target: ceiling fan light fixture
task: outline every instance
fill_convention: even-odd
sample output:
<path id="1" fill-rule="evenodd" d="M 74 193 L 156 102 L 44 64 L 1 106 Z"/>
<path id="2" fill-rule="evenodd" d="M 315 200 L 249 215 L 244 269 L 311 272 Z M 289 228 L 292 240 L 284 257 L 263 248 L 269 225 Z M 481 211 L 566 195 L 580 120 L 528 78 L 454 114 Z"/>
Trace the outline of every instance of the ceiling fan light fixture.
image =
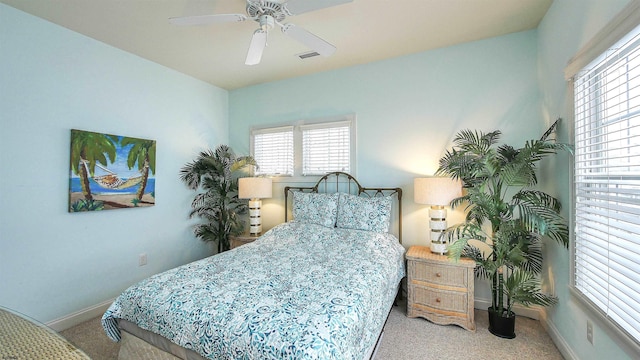
<path id="1" fill-rule="evenodd" d="M 272 16 L 268 15 L 261 15 L 259 19 L 260 26 L 263 31 L 267 32 L 273 28 L 275 24 L 275 20 Z"/>

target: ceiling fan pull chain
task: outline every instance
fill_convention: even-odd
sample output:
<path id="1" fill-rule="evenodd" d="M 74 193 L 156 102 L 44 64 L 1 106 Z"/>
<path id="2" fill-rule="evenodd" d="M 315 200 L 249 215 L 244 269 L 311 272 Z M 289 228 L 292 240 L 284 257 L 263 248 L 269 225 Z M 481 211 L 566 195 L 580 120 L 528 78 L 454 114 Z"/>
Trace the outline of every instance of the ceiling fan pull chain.
<path id="1" fill-rule="evenodd" d="M 259 20 L 260 26 L 263 30 L 267 32 L 273 28 L 275 23 L 275 21 L 273 17 L 269 15 L 262 15 Z"/>

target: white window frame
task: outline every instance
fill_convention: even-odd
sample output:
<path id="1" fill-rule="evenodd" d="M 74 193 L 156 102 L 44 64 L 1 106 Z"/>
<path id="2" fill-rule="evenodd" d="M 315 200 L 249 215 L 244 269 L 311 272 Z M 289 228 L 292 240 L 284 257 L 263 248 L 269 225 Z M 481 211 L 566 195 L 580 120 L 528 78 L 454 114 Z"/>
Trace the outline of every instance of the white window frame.
<path id="1" fill-rule="evenodd" d="M 320 130 L 322 135 L 327 135 L 321 132 L 325 130 L 340 129 L 343 131 L 346 127 L 349 137 L 351 136 L 351 123 L 348 119 L 344 121 L 326 122 L 320 123 L 300 125 L 299 129 L 301 133 L 302 160 L 301 165 L 302 171 L 301 176 L 321 176 L 328 172 L 336 171 L 351 172 L 351 165 L 352 161 L 350 152 L 352 147 L 350 138 L 347 144 L 348 148 L 346 152 L 347 163 L 345 167 L 340 167 L 328 168 L 325 165 L 323 170 L 313 170 L 310 166 L 314 163 L 307 160 L 308 151 L 305 151 L 305 134 L 309 134 Z M 345 153 L 338 148 L 321 155 L 322 155 L 323 160 L 328 156 L 330 161 L 332 158 L 340 158 L 339 153 L 345 154 Z M 335 141 L 340 143 L 342 138 L 337 137 L 332 139 L 326 139 L 330 142 Z"/>
<path id="2" fill-rule="evenodd" d="M 255 137 L 272 134 L 284 134 L 291 133 L 290 143 L 291 149 L 291 154 L 289 154 L 291 163 L 287 164 L 282 162 L 277 162 L 280 164 L 280 168 L 285 170 L 280 172 L 268 173 L 269 176 L 289 176 L 293 174 L 294 167 L 293 148 L 293 142 L 294 144 L 293 135 L 294 126 L 282 126 L 278 127 L 253 130 L 251 130 L 251 153 L 260 165 L 260 159 L 255 156 Z M 261 169 L 257 169 L 255 174 L 261 175 Z M 283 157 L 286 158 L 286 155 Z"/>
<path id="3" fill-rule="evenodd" d="M 624 9 L 570 60 L 565 70 L 565 77 L 569 82 L 570 92 L 572 99 L 571 103 L 574 122 L 575 116 L 573 107 L 575 103 L 574 94 L 574 77 L 584 68 L 605 54 L 615 44 L 640 25 L 640 1 L 633 1 Z M 576 286 L 576 238 L 575 229 L 571 226 L 571 236 L 572 240 L 570 266 L 571 270 L 570 287 L 572 293 L 579 303 L 583 305 L 586 313 L 594 318 L 603 326 L 609 330 L 611 334 L 631 351 L 640 354 L 640 341 L 629 334 L 580 290 Z M 576 183 L 574 179 L 571 187 L 572 191 L 571 218 L 574 226 L 576 222 Z M 574 130 L 575 122 L 571 127 L 571 137 L 575 139 L 576 135 Z M 572 168 L 572 179 L 576 178 L 573 164 Z"/>
<path id="4" fill-rule="evenodd" d="M 343 126 L 347 123 L 349 127 L 350 143 L 350 168 L 349 173 L 353 176 L 357 176 L 356 172 L 357 166 L 356 160 L 357 138 L 356 130 L 357 126 L 356 118 L 355 114 L 348 114 L 339 116 L 332 117 L 301 120 L 289 123 L 282 123 L 268 127 L 252 127 L 250 137 L 250 152 L 252 156 L 255 154 L 254 141 L 255 135 L 283 128 L 290 127 L 293 132 L 294 152 L 293 156 L 294 160 L 294 172 L 292 176 L 273 174 L 265 175 L 273 178 L 275 182 L 313 182 L 322 175 L 303 175 L 302 132 L 306 129 L 334 127 Z"/>

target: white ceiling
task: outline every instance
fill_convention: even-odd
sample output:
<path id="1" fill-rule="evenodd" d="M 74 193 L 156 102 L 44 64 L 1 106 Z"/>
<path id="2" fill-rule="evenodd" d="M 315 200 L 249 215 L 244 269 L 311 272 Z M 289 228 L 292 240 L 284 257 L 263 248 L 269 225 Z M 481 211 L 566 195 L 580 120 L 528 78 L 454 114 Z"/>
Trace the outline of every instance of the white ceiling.
<path id="1" fill-rule="evenodd" d="M 251 67 L 244 64 L 247 49 L 254 30 L 259 27 L 254 21 L 187 27 L 180 27 L 169 24 L 168 17 L 226 13 L 245 14 L 245 0 L 0 0 L 1 2 L 131 53 L 228 90 L 261 83 L 360 64 L 536 28 L 553 0 L 360 0 L 286 18 L 285 23 L 293 23 L 323 38 L 337 47 L 336 54 L 327 58 L 319 56 L 301 60 L 296 55 L 310 50 L 284 34 L 276 27 L 269 34 L 269 41 L 260 64 Z"/>

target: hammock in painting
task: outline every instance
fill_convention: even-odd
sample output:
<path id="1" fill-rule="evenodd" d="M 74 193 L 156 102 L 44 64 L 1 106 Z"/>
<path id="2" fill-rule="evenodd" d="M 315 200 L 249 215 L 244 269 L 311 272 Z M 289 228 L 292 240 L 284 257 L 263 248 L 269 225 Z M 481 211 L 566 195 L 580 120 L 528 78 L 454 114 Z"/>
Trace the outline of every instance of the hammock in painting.
<path id="1" fill-rule="evenodd" d="M 113 189 L 117 190 L 124 189 L 135 186 L 141 182 L 144 176 L 139 176 L 126 179 L 126 180 L 121 178 L 115 173 L 104 167 L 96 163 L 96 166 L 105 171 L 109 173 L 109 174 L 98 176 L 94 176 L 92 177 L 95 182 L 102 187 L 108 189 Z M 86 160 L 81 160 L 86 168 L 87 166 L 87 172 L 89 173 Z"/>

